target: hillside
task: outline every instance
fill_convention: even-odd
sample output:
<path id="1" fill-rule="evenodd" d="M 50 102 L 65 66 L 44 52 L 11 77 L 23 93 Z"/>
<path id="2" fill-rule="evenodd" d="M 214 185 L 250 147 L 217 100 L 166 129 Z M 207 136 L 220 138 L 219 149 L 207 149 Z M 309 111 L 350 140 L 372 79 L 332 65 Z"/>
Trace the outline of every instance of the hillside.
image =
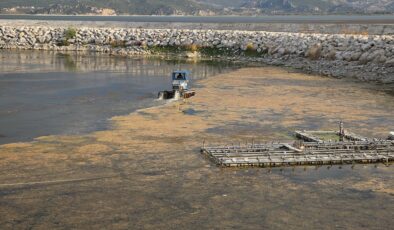
<path id="1" fill-rule="evenodd" d="M 0 2 L 0 8 L 2 13 L 22 13 L 45 14 L 102 14 L 103 11 L 112 11 L 117 14 L 152 15 L 182 15 L 186 14 L 191 15 L 209 13 L 211 7 L 191 0 L 166 0 L 165 2 L 160 0 L 5 0 Z"/>
<path id="2" fill-rule="evenodd" d="M 382 13 L 394 13 L 394 1 L 390 0 L 368 0 L 370 1 L 362 0 L 324 0 L 326 1 L 318 0 L 246 0 L 242 6 L 242 7 L 259 9 L 263 12 L 272 13 L 340 13 L 355 13 L 359 14 Z"/>
<path id="3" fill-rule="evenodd" d="M 2 0 L 0 3 L 0 12 L 12 14 L 20 13 L 37 14 L 94 14 L 111 15 L 116 14 L 120 15 L 124 14 L 137 15 L 215 15 L 230 14 L 249 15 L 272 14 L 361 14 L 388 13 L 394 13 L 394 1 L 390 0 L 289 0 L 168 0 L 164 1 L 158 0 Z"/>

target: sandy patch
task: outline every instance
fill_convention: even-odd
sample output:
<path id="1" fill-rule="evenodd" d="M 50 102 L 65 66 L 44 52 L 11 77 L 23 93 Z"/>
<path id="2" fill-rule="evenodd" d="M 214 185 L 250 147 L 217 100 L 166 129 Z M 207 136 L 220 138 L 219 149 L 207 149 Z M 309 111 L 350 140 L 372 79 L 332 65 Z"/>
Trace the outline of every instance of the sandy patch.
<path id="1" fill-rule="evenodd" d="M 77 148 L 76 152 L 80 154 L 97 154 L 110 153 L 113 151 L 112 148 L 106 145 L 100 144 L 89 144 Z"/>
<path id="2" fill-rule="evenodd" d="M 5 144 L 0 146 L 0 151 L 1 149 L 2 148 L 6 149 L 21 148 L 27 148 L 32 147 L 32 143 L 28 143 L 18 142 L 19 143 L 15 143 Z"/>
<path id="3" fill-rule="evenodd" d="M 367 181 L 363 181 L 356 183 L 352 185 L 352 188 L 360 190 L 370 190 L 375 192 L 379 192 L 386 193 L 392 195 L 394 195 L 394 188 L 391 183 L 387 183 L 383 181 L 380 179 L 374 178 L 376 179 L 371 179 Z"/>

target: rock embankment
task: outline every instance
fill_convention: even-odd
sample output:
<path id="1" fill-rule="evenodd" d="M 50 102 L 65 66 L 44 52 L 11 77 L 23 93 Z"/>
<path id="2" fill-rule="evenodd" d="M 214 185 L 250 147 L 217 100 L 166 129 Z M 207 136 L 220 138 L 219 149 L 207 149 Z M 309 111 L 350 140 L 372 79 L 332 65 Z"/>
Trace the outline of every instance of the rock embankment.
<path id="1" fill-rule="evenodd" d="M 291 66 L 313 72 L 336 77 L 354 77 L 364 80 L 386 82 L 394 82 L 394 35 L 356 35 L 334 34 L 315 34 L 276 32 L 251 31 L 189 30 L 154 29 L 136 29 L 82 28 L 75 29 L 55 27 L 33 27 L 0 27 L 0 49 L 21 49 L 104 52 L 119 55 L 144 55 L 168 47 L 178 47 L 185 50 L 202 51 L 207 55 L 218 56 L 233 59 L 253 60 L 271 64 Z"/>

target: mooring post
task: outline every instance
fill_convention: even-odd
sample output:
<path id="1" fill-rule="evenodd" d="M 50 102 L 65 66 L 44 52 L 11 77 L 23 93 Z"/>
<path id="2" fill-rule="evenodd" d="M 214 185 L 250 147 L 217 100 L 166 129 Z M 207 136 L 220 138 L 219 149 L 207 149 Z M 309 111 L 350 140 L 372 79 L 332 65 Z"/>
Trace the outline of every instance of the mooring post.
<path id="1" fill-rule="evenodd" d="M 344 141 L 344 135 L 345 135 L 343 123 L 341 120 L 339 123 L 339 133 L 340 141 Z"/>

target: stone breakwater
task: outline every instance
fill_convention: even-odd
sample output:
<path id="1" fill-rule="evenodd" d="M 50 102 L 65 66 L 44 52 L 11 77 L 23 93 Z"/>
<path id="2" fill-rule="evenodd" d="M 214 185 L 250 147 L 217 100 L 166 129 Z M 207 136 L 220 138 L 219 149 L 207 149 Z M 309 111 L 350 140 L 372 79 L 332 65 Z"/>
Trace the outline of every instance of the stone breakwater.
<path id="1" fill-rule="evenodd" d="M 394 35 L 357 35 L 335 34 L 318 34 L 254 31 L 194 30 L 153 29 L 99 28 L 82 28 L 74 29 L 58 27 L 14 27 L 2 26 L 0 30 L 0 48 L 5 49 L 47 50 L 70 51 L 85 51 L 109 53 L 115 55 L 131 56 L 136 55 L 148 55 L 160 51 L 167 51 L 171 48 L 177 47 L 185 51 L 201 52 L 205 56 L 210 56 L 236 60 L 253 61 L 272 64 L 289 66 L 310 72 L 337 77 L 353 77 L 363 80 L 385 82 L 394 82 Z"/>

